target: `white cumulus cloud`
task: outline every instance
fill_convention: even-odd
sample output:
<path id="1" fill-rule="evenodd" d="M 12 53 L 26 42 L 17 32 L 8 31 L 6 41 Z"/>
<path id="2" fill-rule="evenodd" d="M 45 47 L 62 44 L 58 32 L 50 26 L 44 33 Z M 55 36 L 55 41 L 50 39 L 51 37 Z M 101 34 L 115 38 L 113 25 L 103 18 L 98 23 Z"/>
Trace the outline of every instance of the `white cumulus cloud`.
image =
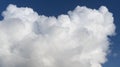
<path id="1" fill-rule="evenodd" d="M 92 9 L 85 7 L 77 6 L 74 10 L 70 11 L 69 10 L 67 15 L 63 14 L 58 16 L 59 17 L 40 15 L 32 9 L 27 7 L 18 7 L 14 5 L 9 5 L 6 10 L 1 14 L 4 18 L 4 19 L 0 21 L 0 67 L 102 67 L 101 64 L 103 64 L 106 60 L 106 56 L 109 50 L 109 44 L 110 44 L 108 36 L 110 36 L 114 34 L 115 30 L 115 26 L 114 26 L 112 13 L 110 13 L 106 7 L 102 6 L 97 10 L 98 9 Z"/>

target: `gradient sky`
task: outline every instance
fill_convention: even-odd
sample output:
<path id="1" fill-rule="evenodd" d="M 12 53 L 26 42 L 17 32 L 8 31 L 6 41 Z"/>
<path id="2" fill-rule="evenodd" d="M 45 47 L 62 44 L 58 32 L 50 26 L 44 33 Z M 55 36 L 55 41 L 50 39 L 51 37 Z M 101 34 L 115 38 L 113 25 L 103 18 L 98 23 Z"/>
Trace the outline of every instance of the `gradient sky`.
<path id="1" fill-rule="evenodd" d="M 0 0 L 0 13 L 2 13 L 6 8 L 9 4 L 14 4 L 18 6 L 19 7 L 29 7 L 33 9 L 33 10 L 37 12 L 41 15 L 43 15 L 43 14 L 47 16 L 56 16 L 56 17 L 61 14 L 66 14 L 69 10 L 73 10 L 77 5 L 82 6 L 87 6 L 89 8 L 97 9 L 101 6 L 103 5 L 107 7 L 109 10 L 109 11 L 113 13 L 114 18 L 114 22 L 116 26 L 116 35 L 112 37 L 110 37 L 111 44 L 110 49 L 111 49 L 111 53 L 108 56 L 108 61 L 102 66 L 105 67 L 120 67 L 120 44 L 119 46 L 120 38 L 120 34 L 119 36 L 120 32 L 120 3 L 119 5 L 120 1 L 118 0 Z M 3 18 L 0 14 L 0 20 L 4 19 Z"/>

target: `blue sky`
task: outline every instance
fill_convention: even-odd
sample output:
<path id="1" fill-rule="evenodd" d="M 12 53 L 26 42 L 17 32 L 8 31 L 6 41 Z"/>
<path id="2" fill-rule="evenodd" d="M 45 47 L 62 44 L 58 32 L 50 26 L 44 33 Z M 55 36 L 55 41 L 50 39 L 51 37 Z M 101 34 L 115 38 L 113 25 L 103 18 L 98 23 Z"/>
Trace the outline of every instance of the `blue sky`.
<path id="1" fill-rule="evenodd" d="M 108 56 L 108 62 L 107 62 L 102 66 L 105 67 L 119 67 L 120 65 L 120 43 L 119 45 L 120 39 L 120 14 L 119 16 L 120 12 L 120 3 L 119 5 L 120 1 L 118 0 L 0 0 L 0 13 L 2 13 L 6 8 L 9 4 L 14 4 L 18 6 L 19 7 L 29 7 L 33 8 L 33 10 L 38 12 L 41 15 L 52 16 L 56 16 L 56 17 L 61 14 L 66 14 L 69 10 L 73 10 L 77 5 L 82 6 L 86 6 L 90 8 L 94 8 L 97 9 L 101 6 L 103 5 L 107 7 L 109 10 L 109 11 L 113 13 L 114 18 L 114 22 L 116 26 L 116 35 L 112 37 L 110 37 L 111 44 L 110 48 L 112 51 Z M 0 14 L 0 19 L 4 19 L 3 18 Z"/>

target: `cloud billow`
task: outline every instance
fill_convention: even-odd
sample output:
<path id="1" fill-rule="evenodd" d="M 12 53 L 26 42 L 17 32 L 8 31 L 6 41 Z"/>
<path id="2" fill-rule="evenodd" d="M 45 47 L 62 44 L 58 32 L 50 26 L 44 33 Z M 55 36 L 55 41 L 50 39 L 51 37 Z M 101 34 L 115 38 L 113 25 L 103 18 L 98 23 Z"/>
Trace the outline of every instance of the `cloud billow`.
<path id="1" fill-rule="evenodd" d="M 48 17 L 44 15 L 40 15 L 32 9 L 27 7 L 19 7 L 10 4 L 7 8 L 3 13 L 2 16 L 3 14 L 4 19 L 0 21 L 0 67 L 102 67 L 101 64 L 103 64 L 106 60 L 106 56 L 109 50 L 109 46 L 110 44 L 108 36 L 114 35 L 115 31 L 115 26 L 113 22 L 113 18 L 112 13 L 110 13 L 106 7 L 102 6 L 97 10 L 96 9 L 92 9 L 85 7 L 78 6 L 72 11 L 68 11 L 68 14 L 63 14 L 58 16 L 57 18 L 53 16 Z"/>

